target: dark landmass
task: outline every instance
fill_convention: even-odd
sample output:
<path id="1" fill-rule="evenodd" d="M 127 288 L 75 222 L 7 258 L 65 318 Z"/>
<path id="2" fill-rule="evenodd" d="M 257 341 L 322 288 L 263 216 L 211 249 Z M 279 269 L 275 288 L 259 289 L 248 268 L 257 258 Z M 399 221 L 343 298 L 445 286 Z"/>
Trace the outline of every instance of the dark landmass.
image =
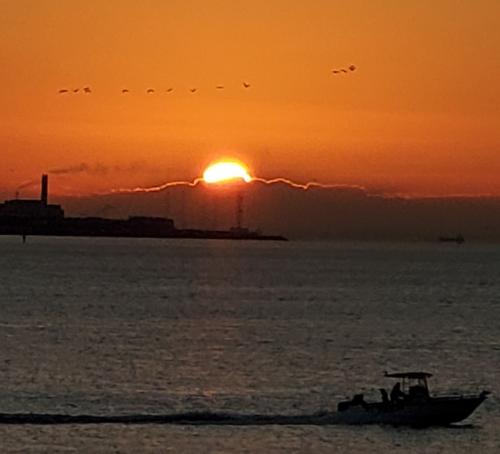
<path id="1" fill-rule="evenodd" d="M 244 187 L 244 225 L 252 230 L 261 229 L 265 232 L 278 232 L 290 239 L 348 241 L 424 241 L 443 246 L 455 245 L 456 243 L 437 242 L 440 237 L 455 237 L 460 233 L 466 241 L 463 246 L 480 242 L 500 242 L 500 197 L 451 197 L 417 198 L 390 197 L 383 195 L 375 195 L 359 189 L 349 188 L 312 188 L 307 190 L 292 188 L 284 184 L 267 185 L 253 181 Z M 80 216 L 96 213 L 117 218 L 131 215 L 172 217 L 180 227 L 193 226 L 203 230 L 229 229 L 235 222 L 234 208 L 236 203 L 236 190 L 233 194 L 230 188 L 218 192 L 201 186 L 192 188 L 170 188 L 158 192 L 113 194 L 74 198 L 67 197 L 58 199 L 69 213 Z"/>
<path id="2" fill-rule="evenodd" d="M 291 187 L 285 183 L 267 184 L 256 181 L 243 185 L 218 188 L 200 184 L 193 187 L 171 187 L 156 191 L 142 192 L 121 192 L 81 197 L 52 197 L 58 205 L 46 205 L 52 216 L 57 216 L 59 211 L 56 207 L 62 206 L 76 229 L 81 227 L 76 219 L 105 219 L 118 221 L 114 228 L 121 230 L 126 229 L 119 223 L 131 216 L 174 219 L 176 231 L 161 236 L 192 238 L 226 238 L 235 236 L 232 226 L 245 226 L 248 230 L 237 239 L 248 239 L 261 229 L 265 232 L 277 232 L 291 239 L 349 241 L 391 241 L 430 242 L 443 247 L 461 244 L 456 241 L 461 235 L 466 241 L 463 247 L 479 242 L 500 243 L 500 197 L 445 197 L 411 198 L 384 195 L 355 187 L 336 187 L 330 188 L 312 187 L 306 190 Z M 32 201 L 19 200 L 6 203 L 5 209 L 19 209 L 22 204 L 25 210 L 35 210 L 37 205 Z M 438 241 L 449 238 L 455 241 Z M 239 223 L 237 213 L 241 214 Z"/>
<path id="3" fill-rule="evenodd" d="M 100 217 L 67 217 L 61 205 L 48 204 L 48 175 L 42 175 L 40 199 L 20 199 L 8 200 L 0 205 L 0 235 L 22 235 L 24 240 L 27 236 L 38 235 L 47 236 L 100 237 L 166 238 L 207 239 L 258 240 L 287 241 L 285 237 L 278 235 L 264 235 L 256 230 L 251 230 L 241 226 L 241 209 L 238 207 L 237 220 L 237 226 L 226 230 L 206 229 L 176 228 L 172 219 L 162 217 L 140 216 L 132 216 L 125 219 L 112 219 Z"/>
<path id="4" fill-rule="evenodd" d="M 131 217 L 127 219 L 109 219 L 96 217 L 82 218 L 66 218 L 49 220 L 45 219 L 27 218 L 21 219 L 0 217 L 0 235 L 83 237 L 117 237 L 140 238 L 169 238 L 202 239 L 256 240 L 279 241 L 288 241 L 285 237 L 278 235 L 264 235 L 259 232 L 241 228 L 234 228 L 227 230 L 180 229 L 175 228 L 173 221 L 165 218 L 151 217 Z"/>

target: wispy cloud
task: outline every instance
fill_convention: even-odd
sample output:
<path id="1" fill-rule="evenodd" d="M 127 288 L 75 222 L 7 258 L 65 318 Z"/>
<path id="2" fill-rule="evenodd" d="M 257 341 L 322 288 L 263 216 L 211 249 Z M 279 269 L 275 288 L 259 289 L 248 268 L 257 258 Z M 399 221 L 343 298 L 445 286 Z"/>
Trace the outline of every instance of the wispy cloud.
<path id="1" fill-rule="evenodd" d="M 82 173 L 92 175 L 104 175 L 123 172 L 133 172 L 141 169 L 144 165 L 140 162 L 135 162 L 125 165 L 107 165 L 100 163 L 91 164 L 83 162 L 78 164 L 69 166 L 51 169 L 47 172 L 50 174 L 57 175 L 63 175 L 80 174 Z"/>

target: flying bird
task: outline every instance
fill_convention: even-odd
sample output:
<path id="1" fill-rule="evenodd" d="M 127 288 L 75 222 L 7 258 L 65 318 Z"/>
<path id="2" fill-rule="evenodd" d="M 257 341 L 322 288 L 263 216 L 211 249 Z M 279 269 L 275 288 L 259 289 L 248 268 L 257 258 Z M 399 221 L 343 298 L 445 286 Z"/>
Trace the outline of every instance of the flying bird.
<path id="1" fill-rule="evenodd" d="M 79 88 L 75 88 L 77 89 L 73 89 L 73 91 L 74 93 L 78 93 L 79 92 Z"/>
<path id="2" fill-rule="evenodd" d="M 215 87 L 216 89 L 220 90 L 226 88 L 224 86 L 220 85 L 219 85 Z"/>
<path id="3" fill-rule="evenodd" d="M 155 90 L 152 88 L 150 88 L 146 90 L 146 92 L 147 94 L 151 94 L 155 93 Z"/>
<path id="4" fill-rule="evenodd" d="M 243 82 L 243 87 L 247 89 L 251 87 L 251 84 L 247 83 L 248 82 Z"/>
<path id="5" fill-rule="evenodd" d="M 69 92 L 69 90 L 67 89 L 61 89 L 57 92 L 60 94 L 64 94 Z"/>
<path id="6" fill-rule="evenodd" d="M 122 95 L 123 94 L 129 93 L 131 91 L 128 89 L 122 89 L 121 93 L 122 91 Z"/>
<path id="7" fill-rule="evenodd" d="M 191 93 L 195 93 L 197 90 L 197 88 L 191 88 L 190 91 Z"/>
<path id="8" fill-rule="evenodd" d="M 340 73 L 340 70 L 335 70 L 337 69 L 331 71 L 333 72 L 331 73 L 338 74 Z"/>
<path id="9" fill-rule="evenodd" d="M 350 65 L 348 69 L 351 71 L 355 71 L 357 69 L 355 65 Z"/>
<path id="10" fill-rule="evenodd" d="M 341 69 L 340 72 L 345 73 L 349 72 L 345 69 Z"/>
<path id="11" fill-rule="evenodd" d="M 169 88 L 165 91 L 168 93 L 172 92 L 173 90 L 173 88 Z"/>
<path id="12" fill-rule="evenodd" d="M 92 92 L 91 88 L 87 86 L 88 87 L 84 87 L 83 89 L 84 93 L 89 94 Z"/>

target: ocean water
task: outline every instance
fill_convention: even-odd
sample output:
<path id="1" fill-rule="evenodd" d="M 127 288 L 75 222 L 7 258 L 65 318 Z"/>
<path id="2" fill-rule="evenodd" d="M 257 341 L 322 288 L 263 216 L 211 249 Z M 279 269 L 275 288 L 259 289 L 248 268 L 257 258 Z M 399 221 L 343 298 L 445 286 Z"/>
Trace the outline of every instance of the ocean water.
<path id="1" fill-rule="evenodd" d="M 0 425 L 0 452 L 156 452 L 263 453 L 284 452 L 342 453 L 407 452 L 500 452 L 500 245 L 398 244 L 293 242 L 288 243 L 125 239 L 29 238 L 25 245 L 17 237 L 0 237 L 0 413 L 51 413 L 104 415 L 159 414 L 192 411 L 298 415 L 334 409 L 338 401 L 363 391 L 367 400 L 379 400 L 378 387 L 392 385 L 383 378 L 383 371 L 424 370 L 435 374 L 430 383 L 432 392 L 492 390 L 492 395 L 460 427 L 419 429 L 366 426 L 196 426 L 100 424 L 92 425 Z"/>

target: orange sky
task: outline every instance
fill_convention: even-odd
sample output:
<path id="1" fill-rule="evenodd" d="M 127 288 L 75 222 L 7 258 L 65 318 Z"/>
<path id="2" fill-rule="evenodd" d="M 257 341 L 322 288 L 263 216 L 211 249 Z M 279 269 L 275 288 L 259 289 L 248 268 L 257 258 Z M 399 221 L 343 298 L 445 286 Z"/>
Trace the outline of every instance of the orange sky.
<path id="1" fill-rule="evenodd" d="M 190 180 L 201 175 L 206 164 L 221 156 L 234 156 L 247 164 L 258 177 L 285 177 L 299 181 L 362 185 L 384 191 L 419 195 L 467 193 L 500 195 L 500 6 L 499 0 L 375 0 L 371 1 L 301 0 L 185 0 L 181 1 L 137 0 L 0 0 L 0 196 L 10 197 L 18 185 L 47 171 L 84 164 L 89 171 L 51 177 L 51 190 L 60 194 L 88 193 L 118 187 L 156 184 L 177 179 Z M 58 89 L 79 87 L 92 86 L 92 95 L 57 95 Z M 355 64 L 359 69 L 346 75 L 332 75 L 331 69 Z M 145 95 L 148 87 L 163 91 L 160 95 Z M 248 91 L 240 84 L 245 80 L 253 85 Z M 127 96 L 119 93 L 125 86 L 132 91 Z M 195 94 L 189 94 L 189 87 L 199 87 Z M 176 87 L 169 95 L 164 92 L 167 87 Z M 226 90 L 213 89 L 221 83 Z M 31 195 L 29 188 L 20 195 Z"/>

